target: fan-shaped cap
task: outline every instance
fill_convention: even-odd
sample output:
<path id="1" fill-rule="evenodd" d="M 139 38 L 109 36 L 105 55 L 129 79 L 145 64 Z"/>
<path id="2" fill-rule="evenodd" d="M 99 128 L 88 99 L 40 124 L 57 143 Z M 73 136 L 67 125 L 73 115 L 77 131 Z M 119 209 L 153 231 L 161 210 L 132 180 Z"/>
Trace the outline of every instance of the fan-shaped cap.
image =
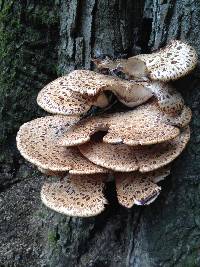
<path id="1" fill-rule="evenodd" d="M 65 77 L 61 77 L 52 82 L 43 88 L 39 93 L 37 98 L 37 102 L 39 106 L 48 112 L 55 114 L 68 115 L 80 115 L 86 113 L 93 106 L 102 107 L 106 107 L 109 103 L 109 102 L 105 94 L 103 93 L 93 96 L 84 95 L 78 92 L 75 92 L 66 87 L 69 82 L 65 81 Z"/>
<path id="2" fill-rule="evenodd" d="M 169 125 L 163 121 L 163 113 L 159 109 L 155 103 L 151 103 L 140 106 L 133 110 L 126 112 L 111 114 L 100 117 L 95 117 L 86 119 L 78 123 L 66 132 L 60 140 L 60 144 L 68 146 L 75 145 L 79 145 L 87 142 L 90 140 L 90 136 L 96 132 L 101 131 L 107 131 L 107 133 L 102 140 L 107 143 L 114 143 L 112 144 L 122 143 L 133 146 L 140 145 L 147 145 L 159 143 L 172 139 L 179 135 L 180 130 L 177 127 Z"/>
<path id="3" fill-rule="evenodd" d="M 106 178 L 102 175 L 87 175 L 82 176 L 76 175 L 71 175 L 70 177 L 54 183 L 45 183 L 42 188 L 41 193 L 41 197 L 42 201 L 46 206 L 55 211 L 63 214 L 71 216 L 88 217 L 97 215 L 103 211 L 107 202 L 103 194 L 104 184 L 103 179 Z"/>
<path id="4" fill-rule="evenodd" d="M 105 95 L 103 91 L 112 91 L 122 103 L 128 106 L 133 107 L 145 102 L 151 97 L 152 97 L 152 93 L 143 85 L 139 83 L 123 80 L 119 78 L 106 75 L 104 75 L 87 70 L 76 70 L 65 76 L 57 79 L 46 86 L 42 89 L 38 95 L 37 101 L 39 106 L 51 113 L 61 114 L 65 115 L 78 114 L 83 114 L 89 110 L 91 106 L 95 106 L 104 107 L 108 105 L 108 100 Z"/>
<path id="5" fill-rule="evenodd" d="M 73 123 L 77 122 L 78 119 L 76 118 L 61 116 L 46 116 L 48 117 L 39 118 L 26 123 L 21 126 L 18 132 L 17 137 L 17 146 L 20 152 L 25 159 L 38 166 L 38 167 L 52 171 L 68 171 L 71 173 L 79 174 L 96 173 L 103 173 L 107 171 L 101 167 L 95 165 L 82 156 L 77 147 L 68 148 L 64 147 L 58 145 L 57 142 L 63 132 L 70 128 Z"/>
<path id="6" fill-rule="evenodd" d="M 116 144 L 116 145 L 100 142 L 91 141 L 78 147 L 81 153 L 92 162 L 98 165 L 115 171 L 124 172 L 131 172 L 137 170 L 141 172 L 148 172 L 162 167 L 168 164 L 178 157 L 185 147 L 190 137 L 190 132 L 189 127 L 182 131 L 180 135 L 173 139 L 160 144 L 153 145 L 149 146 L 130 146 L 123 144 Z"/>
<path id="7" fill-rule="evenodd" d="M 151 181 L 157 176 L 157 172 L 142 174 L 138 172 L 131 172 L 129 173 L 116 173 L 114 174 L 116 181 L 116 188 L 118 200 L 120 204 L 128 208 L 131 208 L 134 204 L 139 205 L 147 205 L 151 203 L 157 198 L 160 193 L 161 189 L 161 187 L 160 187 Z M 160 176 L 160 172 L 159 171 L 158 176 Z"/>
<path id="8" fill-rule="evenodd" d="M 173 40 L 164 48 L 158 51 L 151 54 L 142 54 L 129 58 L 127 62 L 124 67 L 125 72 L 132 76 L 136 76 L 133 70 L 129 66 L 133 65 L 137 65 L 137 60 L 143 61 L 146 65 L 147 70 L 149 78 L 152 80 L 166 81 L 179 79 L 180 77 L 184 76 L 194 69 L 197 63 L 197 54 L 194 48 L 186 43 L 182 41 L 178 40 Z"/>

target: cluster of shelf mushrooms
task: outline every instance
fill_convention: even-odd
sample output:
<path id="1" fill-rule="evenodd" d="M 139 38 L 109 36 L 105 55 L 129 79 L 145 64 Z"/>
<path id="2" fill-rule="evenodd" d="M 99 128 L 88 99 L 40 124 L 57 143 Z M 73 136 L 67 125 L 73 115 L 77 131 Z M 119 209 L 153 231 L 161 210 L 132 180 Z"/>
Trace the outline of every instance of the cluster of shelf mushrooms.
<path id="1" fill-rule="evenodd" d="M 59 176 L 56 182 L 46 182 L 43 186 L 41 192 L 41 198 L 44 204 L 56 211 L 67 215 L 84 217 L 97 215 L 103 211 L 107 202 L 104 192 L 107 181 L 115 179 L 117 199 L 120 204 L 128 208 L 134 205 L 147 205 L 154 201 L 160 193 L 161 187 L 156 184 L 170 174 L 170 163 L 182 152 L 190 138 L 190 129 L 188 125 L 191 119 L 191 109 L 184 104 L 182 96 L 169 82 L 180 78 L 194 69 L 197 63 L 197 54 L 191 46 L 181 41 L 174 40 L 164 48 L 151 54 L 143 54 L 128 58 L 114 61 L 108 59 L 95 61 L 97 72 L 86 70 L 75 70 L 65 76 L 59 78 L 44 87 L 39 93 L 37 99 L 38 105 L 48 112 L 54 114 L 33 120 L 22 125 L 17 133 L 17 147 L 24 158 L 38 167 L 40 171 L 48 175 Z M 112 111 L 111 95 L 115 95 L 116 99 L 128 108 L 120 112 Z M 92 107 L 100 107 L 103 112 L 87 116 Z M 123 78 L 113 74 L 116 70 L 123 74 Z M 110 74 L 105 75 L 105 71 Z"/>

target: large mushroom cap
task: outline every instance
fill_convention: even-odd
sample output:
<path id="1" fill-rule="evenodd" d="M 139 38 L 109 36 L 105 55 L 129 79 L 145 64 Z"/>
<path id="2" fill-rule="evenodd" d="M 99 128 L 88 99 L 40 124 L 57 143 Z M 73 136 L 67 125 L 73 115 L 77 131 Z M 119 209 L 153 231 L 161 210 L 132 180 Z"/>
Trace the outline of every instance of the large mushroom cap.
<path id="1" fill-rule="evenodd" d="M 162 175 L 158 169 L 158 173 L 157 172 L 142 174 L 138 172 L 122 173 L 116 173 L 114 174 L 116 181 L 116 188 L 118 200 L 120 204 L 128 208 L 131 208 L 134 204 L 139 205 L 147 205 L 153 202 L 158 196 L 160 194 L 161 188 L 153 182 L 151 181 L 158 175 L 159 177 L 162 176 L 168 175 L 165 171 Z"/>
<path id="2" fill-rule="evenodd" d="M 178 40 L 173 40 L 164 48 L 156 52 L 149 54 L 142 54 L 129 58 L 127 62 L 124 67 L 124 69 L 129 75 L 136 76 L 133 69 L 128 66 L 137 65 L 137 60 L 143 61 L 146 65 L 147 70 L 149 78 L 152 80 L 166 81 L 179 79 L 181 77 L 187 74 L 194 69 L 197 63 L 197 54 L 194 48 L 186 43 L 182 41 Z"/>
<path id="3" fill-rule="evenodd" d="M 40 91 L 38 95 L 37 100 L 38 105 L 48 112 L 55 114 L 68 115 L 80 115 L 86 113 L 93 106 L 101 107 L 105 107 L 110 103 L 104 93 L 99 94 L 95 96 L 84 95 L 78 92 L 74 92 L 67 87 L 68 83 L 65 76 L 55 80 L 46 86 Z"/>
<path id="4" fill-rule="evenodd" d="M 190 137 L 190 130 L 188 126 L 180 135 L 173 139 L 160 144 L 153 145 L 149 146 L 130 146 L 123 144 L 117 144 L 115 145 L 101 142 L 101 141 L 96 142 L 94 141 L 79 146 L 81 153 L 92 162 L 98 165 L 115 171 L 124 172 L 131 172 L 137 170 L 141 172 L 148 172 L 162 167 L 168 164 L 178 157 L 185 147 Z"/>
<path id="5" fill-rule="evenodd" d="M 106 178 L 102 175 L 86 175 L 88 176 L 71 175 L 70 177 L 54 183 L 45 183 L 42 188 L 41 193 L 41 198 L 43 203 L 48 207 L 53 210 L 63 214 L 71 216 L 88 217 L 97 215 L 103 211 L 107 202 L 103 194 L 104 184 L 103 180 Z"/>
<path id="6" fill-rule="evenodd" d="M 102 130 L 107 132 L 103 139 L 104 142 L 113 144 L 122 143 L 133 146 L 140 145 L 147 145 L 159 143 L 172 139 L 179 135 L 180 131 L 176 126 L 169 125 L 168 126 L 169 122 L 163 122 L 163 114 L 154 102 L 138 107 L 131 111 L 105 115 L 101 117 L 95 117 L 86 119 L 77 124 L 70 129 L 64 134 L 60 140 L 60 144 L 68 146 L 75 145 L 79 145 L 88 142 L 90 138 L 94 133 Z"/>
<path id="7" fill-rule="evenodd" d="M 65 115 L 78 114 L 83 114 L 87 112 L 92 106 L 105 107 L 108 105 L 108 100 L 103 91 L 112 91 L 122 103 L 128 106 L 133 107 L 145 102 L 151 97 L 152 97 L 152 93 L 143 85 L 139 83 L 123 80 L 119 78 L 106 75 L 98 74 L 93 71 L 85 70 L 76 70 L 65 76 L 59 78 L 49 84 L 42 89 L 38 95 L 37 100 L 38 105 L 47 111 L 53 113 Z"/>
<path id="8" fill-rule="evenodd" d="M 26 123 L 21 126 L 18 132 L 17 137 L 17 146 L 20 152 L 24 158 L 34 164 L 43 169 L 54 171 L 68 171 L 71 173 L 79 174 L 96 173 L 102 173 L 107 171 L 101 167 L 95 165 L 82 156 L 77 147 L 68 148 L 59 146 L 57 142 L 63 132 L 70 128 L 73 123 L 77 122 L 78 119 L 76 118 L 61 116 L 46 116 L 48 117 L 39 118 Z"/>

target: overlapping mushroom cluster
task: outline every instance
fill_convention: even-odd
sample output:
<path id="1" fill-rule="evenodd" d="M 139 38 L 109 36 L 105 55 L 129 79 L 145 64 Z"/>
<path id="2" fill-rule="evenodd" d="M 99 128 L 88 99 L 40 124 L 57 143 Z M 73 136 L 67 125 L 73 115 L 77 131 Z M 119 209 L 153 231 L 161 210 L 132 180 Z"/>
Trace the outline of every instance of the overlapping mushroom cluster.
<path id="1" fill-rule="evenodd" d="M 45 183 L 41 192 L 41 197 L 44 204 L 56 211 L 72 216 L 80 216 L 84 217 L 97 215 L 104 210 L 107 201 L 104 195 L 104 188 L 108 180 L 112 178 L 115 180 L 118 200 L 121 205 L 129 208 L 135 205 L 147 205 L 156 199 L 162 188 L 156 184 L 170 174 L 170 163 L 182 152 L 190 138 L 190 130 L 188 125 L 191 119 L 191 111 L 189 107 L 185 106 L 183 98 L 169 82 L 185 75 L 197 65 L 197 56 L 195 50 L 184 42 L 175 40 L 163 49 L 151 54 L 140 55 L 124 60 L 110 61 L 112 60 L 96 61 L 99 72 L 84 70 L 76 70 L 65 76 L 57 79 L 46 86 L 39 92 L 37 100 L 39 106 L 53 115 L 51 115 L 33 120 L 22 125 L 17 135 L 17 145 L 20 152 L 25 159 L 37 166 L 40 171 L 48 175 L 59 176 L 58 181 L 53 183 Z M 119 101 L 130 109 L 120 112 L 112 112 L 110 100 L 110 94 L 114 94 Z M 111 70 L 118 69 L 126 75 L 124 79 L 111 75 L 106 75 L 99 73 L 103 69 Z M 103 115 L 84 116 L 94 106 L 104 109 Z"/>

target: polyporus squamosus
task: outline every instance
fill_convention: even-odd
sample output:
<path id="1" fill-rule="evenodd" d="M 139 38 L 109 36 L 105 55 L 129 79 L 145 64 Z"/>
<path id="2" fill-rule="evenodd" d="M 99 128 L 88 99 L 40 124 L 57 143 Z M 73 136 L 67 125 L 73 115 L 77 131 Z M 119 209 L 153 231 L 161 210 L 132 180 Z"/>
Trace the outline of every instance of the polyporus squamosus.
<path id="1" fill-rule="evenodd" d="M 41 198 L 45 205 L 58 212 L 73 216 L 87 217 L 97 215 L 103 211 L 107 202 L 104 195 L 105 182 L 112 176 L 116 182 L 116 190 L 119 203 L 124 206 L 129 208 L 135 205 L 148 205 L 156 199 L 162 188 L 156 184 L 170 174 L 169 164 L 182 152 L 190 138 L 190 130 L 188 125 L 191 119 L 191 109 L 185 106 L 182 96 L 169 84 L 163 82 L 181 77 L 193 69 L 197 61 L 196 53 L 193 48 L 180 41 L 173 41 L 167 47 L 150 55 L 140 55 L 124 60 L 118 60 L 117 66 L 130 76 L 142 78 L 140 81 L 123 79 L 86 70 L 77 70 L 48 84 L 39 94 L 37 100 L 39 105 L 47 111 L 56 115 L 36 119 L 21 126 L 17 136 L 17 146 L 23 157 L 35 165 L 42 173 L 60 177 L 56 183 L 45 183 L 41 192 Z M 80 115 L 84 115 L 93 106 L 108 108 L 110 103 L 106 91 L 110 91 L 115 94 L 119 101 L 131 108 L 136 107 L 132 110 L 124 112 L 111 113 L 85 119 L 81 119 Z M 99 69 L 107 67 L 114 68 L 117 62 L 108 61 L 108 63 L 98 62 Z M 93 134 L 103 130 L 104 136 L 100 139 L 94 139 Z M 147 101 L 154 96 L 154 100 Z"/>
<path id="2" fill-rule="evenodd" d="M 132 171 L 149 172 L 158 169 L 172 162 L 175 158 L 179 156 L 184 149 L 189 140 L 190 136 L 190 130 L 188 126 L 187 128 L 182 131 L 179 136 L 171 140 L 158 144 L 143 146 L 130 146 L 123 144 L 116 144 L 116 145 L 105 143 L 101 141 L 91 141 L 78 147 L 83 155 L 93 163 L 108 169 L 119 172 L 134 172 Z"/>
<path id="3" fill-rule="evenodd" d="M 143 78 L 152 80 L 157 81 L 163 81 L 167 82 L 171 80 L 176 80 L 186 75 L 192 71 L 196 66 L 198 61 L 198 57 L 196 52 L 194 48 L 188 44 L 182 41 L 178 40 L 172 40 L 167 46 L 161 49 L 150 54 L 142 54 L 131 57 L 127 59 L 112 61 L 107 59 L 103 61 L 96 61 L 94 62 L 97 66 L 98 69 L 119 69 L 123 72 L 130 76 L 137 78 Z"/>
<path id="4" fill-rule="evenodd" d="M 160 194 L 161 188 L 161 187 L 157 185 L 153 180 L 157 178 L 162 179 L 169 175 L 169 171 L 165 169 L 159 169 L 159 170 L 145 174 L 139 173 L 139 172 L 117 173 L 115 175 L 116 183 L 116 187 L 117 197 L 120 204 L 128 208 L 131 208 L 134 204 L 139 205 L 148 205 L 154 201 L 158 196 Z"/>
<path id="5" fill-rule="evenodd" d="M 106 179 L 105 175 L 96 175 L 72 175 L 61 180 L 53 183 L 45 183 L 42 188 L 41 193 L 41 198 L 43 203 L 48 207 L 58 212 L 71 216 L 88 217 L 97 215 L 102 212 L 105 208 L 105 204 L 107 204 L 107 201 L 104 196 L 103 191 L 105 185 L 104 180 Z"/>
<path id="6" fill-rule="evenodd" d="M 69 173 L 78 174 L 84 174 L 103 173 L 108 172 L 103 168 L 94 164 L 81 155 L 77 147 L 71 147 L 69 148 L 58 145 L 59 136 L 61 136 L 63 131 L 65 131 L 73 125 L 77 120 L 76 118 L 57 115 L 54 116 L 49 116 L 33 120 L 22 125 L 19 130 L 17 136 L 17 146 L 20 152 L 25 159 L 39 167 L 45 170 L 56 172 L 60 172 L 69 171 Z"/>
<path id="7" fill-rule="evenodd" d="M 109 101 L 105 94 L 106 91 L 111 91 L 118 99 L 121 102 L 126 106 L 130 107 L 134 107 L 144 103 L 154 95 L 157 99 L 158 105 L 163 112 L 171 114 L 174 114 L 182 110 L 184 105 L 184 101 L 182 97 L 171 85 L 160 82 L 143 82 L 129 81 L 114 77 L 97 73 L 87 70 L 76 70 L 65 76 L 57 79 L 43 88 L 38 95 L 37 100 L 38 105 L 48 112 L 55 114 L 70 115 L 74 114 L 83 115 L 93 106 L 101 107 L 103 108 L 109 105 Z"/>
<path id="8" fill-rule="evenodd" d="M 109 100 L 106 98 L 105 91 L 110 91 L 114 93 L 121 102 L 127 106 L 132 107 L 136 106 L 145 102 L 152 97 L 152 92 L 142 84 L 125 80 L 115 77 L 100 74 L 93 71 L 87 70 L 76 70 L 67 75 L 57 79 L 46 86 L 42 89 L 38 95 L 37 100 L 38 105 L 48 112 L 53 113 L 67 115 L 75 114 L 80 115 L 85 114 L 92 106 L 105 107 L 109 105 Z"/>
<path id="9" fill-rule="evenodd" d="M 148 145 L 160 143 L 170 140 L 176 137 L 180 134 L 180 129 L 174 123 L 170 124 L 170 118 L 168 121 L 163 115 L 163 114 L 158 107 L 154 101 L 138 107 L 130 111 L 123 112 L 88 118 L 81 121 L 76 124 L 63 134 L 59 141 L 61 145 L 66 146 L 71 146 L 83 144 L 88 142 L 90 138 L 95 132 L 102 131 L 106 132 L 105 136 L 103 137 L 103 141 L 107 143 L 117 144 L 121 143 L 126 144 L 131 146 L 144 145 Z M 191 117 L 190 116 L 191 112 L 188 108 L 188 117 L 187 125 L 190 121 Z M 185 116 L 184 119 L 185 122 Z"/>

